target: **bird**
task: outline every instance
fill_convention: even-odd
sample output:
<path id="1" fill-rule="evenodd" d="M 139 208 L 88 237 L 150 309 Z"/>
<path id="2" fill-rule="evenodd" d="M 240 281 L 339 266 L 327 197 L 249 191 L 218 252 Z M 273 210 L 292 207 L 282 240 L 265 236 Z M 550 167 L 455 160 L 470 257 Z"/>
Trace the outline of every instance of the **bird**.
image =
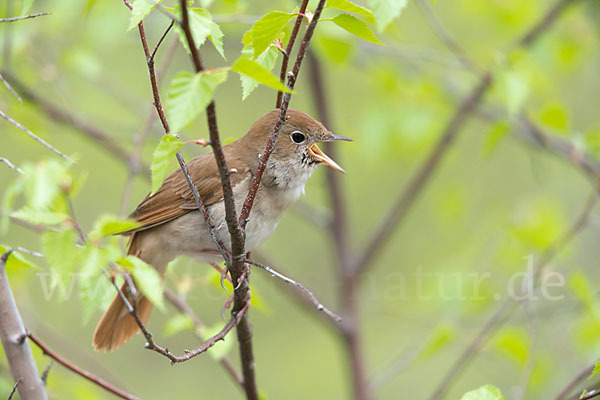
<path id="1" fill-rule="evenodd" d="M 341 172 L 346 172 L 317 146 L 318 142 L 351 141 L 351 139 L 333 134 L 322 124 L 304 112 L 293 109 L 289 109 L 266 167 L 245 228 L 247 251 L 251 251 L 263 242 L 272 234 L 284 212 L 304 193 L 305 184 L 319 165 L 323 164 Z M 162 278 L 170 261 L 183 253 L 203 263 L 217 263 L 223 260 L 205 222 L 196 206 L 192 192 L 182 171 L 178 169 L 167 177 L 156 192 L 145 197 L 130 216 L 139 224 L 130 234 L 128 254 L 138 257 L 156 269 Z M 229 170 L 237 216 L 240 211 L 258 167 L 261 155 L 280 115 L 280 109 L 274 109 L 256 120 L 244 136 L 224 146 L 223 151 Z M 187 163 L 187 168 L 214 225 L 213 231 L 229 252 L 231 249 L 231 239 L 225 220 L 225 209 L 221 179 L 214 155 L 210 152 L 196 157 Z M 99 351 L 111 351 L 117 349 L 141 330 L 118 293 L 99 321 L 93 336 L 93 347 Z M 134 300 L 140 321 L 145 324 L 149 318 L 153 304 L 139 292 Z M 129 293 L 128 287 L 123 283 L 122 292 Z"/>

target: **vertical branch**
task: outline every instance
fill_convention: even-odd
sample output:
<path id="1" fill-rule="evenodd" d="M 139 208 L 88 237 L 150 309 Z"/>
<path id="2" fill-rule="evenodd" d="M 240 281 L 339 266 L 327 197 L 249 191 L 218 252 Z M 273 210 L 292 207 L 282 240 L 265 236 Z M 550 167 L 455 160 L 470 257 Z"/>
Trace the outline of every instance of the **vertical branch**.
<path id="1" fill-rule="evenodd" d="M 297 35 L 303 19 L 304 14 L 306 10 L 308 4 L 308 0 L 303 0 L 297 17 L 288 42 L 285 53 L 283 55 L 282 66 L 281 64 L 280 80 L 283 84 L 285 82 L 286 74 L 289 61 Z M 278 91 L 276 102 L 276 108 L 280 108 L 282 103 L 283 95 L 283 91 Z"/>
<path id="2" fill-rule="evenodd" d="M 248 278 L 245 269 L 244 259 L 245 255 L 245 235 L 238 221 L 229 171 L 221 144 L 217 123 L 215 102 L 211 101 L 206 110 L 210 141 L 221 178 L 226 216 L 226 221 L 231 238 L 231 259 L 230 272 L 233 280 L 237 286 L 234 290 L 234 303 L 232 313 L 239 313 L 247 306 L 250 296 Z M 236 328 L 238 339 L 245 393 L 248 400 L 258 400 L 258 395 L 254 369 L 255 365 L 252 344 L 252 332 L 247 313 L 244 313 Z M 195 70 L 200 73 L 204 68 L 189 25 L 189 18 L 186 0 L 181 0 L 180 4 L 182 9 L 182 22 L 181 27 L 185 34 Z"/>
<path id="3" fill-rule="evenodd" d="M 342 305 L 343 316 L 342 320 L 341 333 L 344 339 L 352 372 L 352 379 L 356 399 L 364 400 L 372 398 L 366 379 L 360 341 L 360 331 L 356 275 L 349 262 L 348 241 L 347 234 L 348 228 L 346 206 L 342 192 L 341 184 L 337 175 L 333 169 L 326 169 L 327 185 L 331 207 L 333 214 L 330 226 L 330 232 L 336 251 L 339 278 L 341 285 L 340 301 Z M 309 54 L 311 82 L 318 118 L 326 127 L 331 128 L 331 121 L 328 108 L 322 71 L 319 61 L 312 52 Z M 325 143 L 327 153 L 335 158 L 336 148 L 332 143 Z"/>
<path id="4" fill-rule="evenodd" d="M 243 205 L 239 221 L 243 230 L 247 222 L 254 200 L 269 158 L 275 146 L 276 141 L 282 126 L 286 119 L 288 109 L 291 98 L 291 93 L 286 93 L 282 102 L 278 119 L 268 140 L 265 149 L 260 158 L 258 167 L 251 184 L 249 192 Z M 292 71 L 288 76 L 288 88 L 293 91 L 303 59 L 325 4 L 327 0 L 320 0 L 312 19 L 306 31 L 302 42 Z"/>
<path id="5" fill-rule="evenodd" d="M 26 332 L 12 293 L 5 270 L 6 262 L 11 253 L 10 251 L 0 256 L 0 337 L 6 356 L 12 376 L 15 381 L 22 379 L 22 381 L 17 387 L 20 398 L 25 400 L 30 399 L 47 399 L 44 383 L 39 376 L 29 344 L 26 340 Z"/>

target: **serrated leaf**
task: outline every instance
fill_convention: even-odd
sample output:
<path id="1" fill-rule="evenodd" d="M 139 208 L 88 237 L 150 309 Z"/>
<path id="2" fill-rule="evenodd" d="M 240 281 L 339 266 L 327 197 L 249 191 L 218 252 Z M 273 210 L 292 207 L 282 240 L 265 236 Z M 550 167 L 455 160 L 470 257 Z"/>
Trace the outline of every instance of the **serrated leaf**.
<path id="1" fill-rule="evenodd" d="M 347 14 L 341 14 L 331 19 L 334 23 L 340 27 L 364 40 L 381 45 L 383 44 L 368 27 L 366 24 L 355 17 Z"/>
<path id="2" fill-rule="evenodd" d="M 259 82 L 260 83 L 280 91 L 291 93 L 293 92 L 285 86 L 282 82 L 269 71 L 256 62 L 246 58 L 240 58 L 232 65 L 231 69 L 235 72 L 249 77 Z"/>
<path id="3" fill-rule="evenodd" d="M 200 8 L 188 8 L 188 12 L 190 28 L 196 46 L 199 47 L 209 38 L 215 48 L 224 59 L 226 58 L 224 53 L 223 44 L 223 34 L 218 24 L 213 21 L 212 16 L 208 11 Z M 175 28 L 178 34 L 181 43 L 188 53 L 189 55 L 190 51 L 185 33 L 179 25 L 176 25 Z M 174 13 L 178 18 L 181 18 L 181 9 L 179 6 L 175 8 Z"/>
<path id="4" fill-rule="evenodd" d="M 123 219 L 113 215 L 108 214 L 104 214 L 99 218 L 97 219 L 92 230 L 89 234 L 90 238 L 94 238 L 98 239 L 103 237 L 126 232 L 138 228 L 140 223 L 132 219 Z"/>
<path id="5" fill-rule="evenodd" d="M 164 303 L 162 283 L 162 279 L 157 271 L 151 266 L 144 261 L 137 257 L 131 255 L 124 258 L 119 259 L 115 262 L 130 272 L 138 289 L 160 310 L 164 310 Z"/>
<path id="6" fill-rule="evenodd" d="M 285 28 L 288 22 L 295 14 L 278 11 L 273 11 L 268 13 L 258 20 L 244 36 L 242 41 L 245 46 L 253 49 L 253 59 L 255 59 L 265 51 Z"/>
<path id="7" fill-rule="evenodd" d="M 152 185 L 151 195 L 153 195 L 161 186 L 165 178 L 169 164 L 173 157 L 183 145 L 180 139 L 175 136 L 170 134 L 165 134 L 161 139 L 154 151 L 151 167 Z"/>
<path id="8" fill-rule="evenodd" d="M 62 231 L 47 231 L 43 233 L 41 237 L 42 247 L 45 256 L 52 269 L 60 273 L 67 273 L 72 271 L 80 255 L 80 249 L 76 246 L 77 234 L 74 229 L 66 229 Z"/>
<path id="9" fill-rule="evenodd" d="M 13 250 L 13 251 L 7 259 L 6 262 L 6 268 L 13 269 L 29 268 L 36 269 L 41 269 L 35 264 L 28 260 L 22 253 L 17 250 Z M 12 247 L 1 243 L 0 248 L 0 256 L 4 254 Z"/>
<path id="10" fill-rule="evenodd" d="M 256 58 L 256 62 L 269 72 L 272 71 L 276 63 L 279 54 L 279 50 L 274 46 L 270 46 L 268 49 Z M 240 74 L 240 78 L 242 86 L 242 99 L 245 100 L 260 83 L 256 80 L 248 76 Z M 242 53 L 246 52 L 244 49 Z M 246 51 L 252 53 L 251 49 L 250 51 Z"/>
<path id="11" fill-rule="evenodd" d="M 373 15 L 371 11 L 348 0 L 328 0 L 325 7 L 334 8 L 343 11 L 349 12 L 366 16 L 371 16 Z"/>
<path id="12" fill-rule="evenodd" d="M 213 98 L 214 92 L 217 86 L 225 81 L 227 77 L 227 70 L 221 70 L 219 71 L 202 72 L 194 74 L 189 72 L 180 72 L 173 80 L 168 93 L 168 101 L 167 103 L 169 116 L 171 123 L 172 132 L 178 132 L 189 123 L 202 111 L 206 108 Z"/>
<path id="13" fill-rule="evenodd" d="M 407 0 L 369 0 L 368 3 L 371 7 L 373 15 L 375 18 L 377 29 L 380 33 L 383 32 L 392 21 L 399 16 L 402 10 L 407 4 Z"/>
<path id="14" fill-rule="evenodd" d="M 48 209 L 60 192 L 60 184 L 66 179 L 71 180 L 67 173 L 67 167 L 65 163 L 57 160 L 52 159 L 40 162 L 34 165 L 30 164 L 23 165 L 24 191 L 27 204 L 37 210 L 43 210 Z"/>
<path id="15" fill-rule="evenodd" d="M 130 12 L 129 27 L 128 25 L 127 31 L 131 30 L 139 24 L 162 0 L 156 0 L 158 1 L 150 0 L 135 0 L 132 5 L 132 9 Z"/>
<path id="16" fill-rule="evenodd" d="M 12 217 L 20 219 L 30 223 L 35 224 L 46 225 L 51 226 L 59 224 L 69 219 L 70 218 L 67 214 L 63 213 L 57 213 L 50 211 L 35 210 L 29 207 L 25 207 L 10 214 Z"/>
<path id="17" fill-rule="evenodd" d="M 492 385 L 486 385 L 474 390 L 466 393 L 460 400 L 503 400 L 504 398 L 500 390 L 496 387 Z"/>
<path id="18" fill-rule="evenodd" d="M 164 336 L 171 336 L 183 331 L 193 329 L 194 325 L 190 317 L 184 314 L 177 314 L 169 319 L 165 324 L 163 331 Z"/>

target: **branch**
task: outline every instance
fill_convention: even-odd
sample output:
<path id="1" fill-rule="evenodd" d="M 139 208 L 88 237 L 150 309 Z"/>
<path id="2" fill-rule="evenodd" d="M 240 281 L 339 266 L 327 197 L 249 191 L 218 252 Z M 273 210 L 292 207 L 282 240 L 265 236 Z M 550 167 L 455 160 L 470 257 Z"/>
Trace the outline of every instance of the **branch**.
<path id="1" fill-rule="evenodd" d="M 4 163 L 5 164 L 10 168 L 17 172 L 17 173 L 22 174 L 23 172 L 19 167 L 15 166 L 12 162 L 5 158 L 1 157 L 0 158 L 0 163 Z"/>
<path id="2" fill-rule="evenodd" d="M 6 80 L 2 74 L 0 74 L 0 79 L 5 86 L 17 99 L 20 103 L 23 103 L 23 101 L 21 97 L 19 95 Z"/>
<path id="3" fill-rule="evenodd" d="M 67 125 L 82 133 L 91 139 L 120 161 L 127 163 L 131 156 L 109 135 L 98 128 L 71 114 L 66 110 L 60 108 L 28 88 L 14 77 L 6 72 L 3 72 L 5 76 L 22 96 L 26 100 L 34 104 L 51 119 L 56 122 L 62 124 Z M 150 178 L 149 167 L 143 164 L 136 172 L 148 179 Z"/>
<path id="4" fill-rule="evenodd" d="M 231 239 L 231 262 L 228 266 L 232 279 L 237 285 L 234 289 L 234 305 L 232 311 L 232 316 L 240 314 L 236 330 L 238 339 L 244 384 L 247 400 L 258 400 L 258 395 L 254 371 L 255 365 L 252 344 L 252 332 L 246 313 L 241 311 L 248 307 L 250 294 L 248 280 L 248 276 L 244 274 L 245 266 L 243 262 L 245 254 L 245 235 L 242 227 L 238 222 L 229 170 L 225 158 L 220 139 L 216 117 L 216 107 L 213 99 L 206 109 L 207 120 L 210 137 L 210 141 L 221 179 L 225 210 L 225 218 Z M 185 34 L 195 70 L 197 73 L 205 70 L 202 62 L 190 28 L 187 4 L 186 0 L 181 0 L 180 4 L 182 11 L 182 20 L 181 27 Z"/>
<path id="5" fill-rule="evenodd" d="M 125 305 L 129 313 L 134 319 L 147 341 L 145 348 L 151 350 L 164 356 L 170 360 L 172 364 L 184 362 L 189 360 L 200 354 L 205 352 L 218 342 L 223 340 L 229 331 L 238 324 L 246 313 L 250 303 L 248 299 L 244 307 L 239 312 L 233 311 L 230 319 L 224 327 L 215 335 L 202 343 L 200 346 L 193 350 L 185 350 L 183 356 L 176 356 L 170 352 L 168 348 L 163 347 L 155 343 L 151 334 L 147 329 L 141 320 L 137 311 L 135 302 L 131 302 L 112 278 L 111 281 Z M 129 275 L 124 274 L 128 287 L 132 293 L 136 293 L 137 291 Z"/>
<path id="6" fill-rule="evenodd" d="M 280 79 L 281 83 L 285 83 L 286 74 L 289 61 L 297 35 L 303 19 L 309 0 L 303 0 L 302 2 L 293 28 L 285 51 L 283 54 L 283 57 L 281 66 Z M 283 95 L 283 91 L 278 91 L 275 108 L 280 108 L 282 103 Z"/>
<path id="7" fill-rule="evenodd" d="M 331 208 L 333 212 L 330 228 L 330 234 L 335 247 L 338 267 L 338 278 L 341 284 L 340 299 L 342 306 L 344 320 L 341 325 L 341 333 L 345 343 L 351 368 L 355 397 L 360 400 L 370 399 L 372 395 L 366 377 L 363 355 L 361 350 L 360 339 L 359 313 L 357 303 L 358 299 L 355 273 L 350 262 L 347 232 L 349 231 L 348 226 L 346 206 L 338 174 L 332 169 L 327 169 L 326 176 Z M 327 102 L 323 76 L 318 59 L 313 54 L 309 53 L 311 72 L 311 84 L 313 91 L 313 95 L 319 118 L 328 128 L 332 130 Z M 325 151 L 335 158 L 336 154 L 336 147 L 331 143 L 325 143 Z"/>
<path id="8" fill-rule="evenodd" d="M 458 134 L 465 123 L 481 102 L 487 92 L 491 87 L 494 77 L 494 71 L 490 69 L 481 75 L 479 82 L 471 92 L 462 102 L 447 125 L 438 141 L 428 156 L 410 179 L 398 199 L 369 242 L 355 266 L 357 274 L 363 273 L 367 268 L 378 251 L 389 238 L 394 229 L 402 222 L 418 196 L 422 191 L 432 176 L 445 153 Z M 533 25 L 521 38 L 516 41 L 516 46 L 527 47 L 533 44 L 537 38 L 551 26 L 566 8 L 566 7 L 578 0 L 558 0 L 542 17 L 538 22 Z"/>
<path id="9" fill-rule="evenodd" d="M 198 334 L 198 332 L 206 328 L 205 324 L 202 322 L 192 308 L 187 304 L 183 298 L 168 289 L 164 289 L 164 294 L 165 298 L 181 313 L 189 317 L 191 320 L 195 328 L 194 332 L 202 341 L 202 339 Z M 226 355 L 219 360 L 219 362 L 235 382 L 243 388 L 244 388 L 243 379 L 230 360 Z"/>
<path id="10" fill-rule="evenodd" d="M 254 200 L 270 155 L 274 149 L 277 138 L 283 124 L 286 119 L 287 111 L 291 98 L 291 93 L 286 93 L 282 102 L 278 119 L 268 140 L 265 150 L 260 157 L 258 167 L 253 179 L 247 196 L 242 208 L 241 214 L 239 220 L 241 227 L 245 228 Z M 304 37 L 297 55 L 293 69 L 288 75 L 288 89 L 293 90 L 298 76 L 303 59 L 325 4 L 327 0 L 320 0 L 309 25 L 306 30 Z"/>
<path id="11" fill-rule="evenodd" d="M 8 22 L 12 22 L 29 19 L 47 15 L 48 15 L 52 14 L 48 12 L 39 12 L 41 13 L 29 14 L 31 15 L 12 17 L 6 18 L 2 18 L 0 19 L 0 23 Z"/>
<path id="12" fill-rule="evenodd" d="M 466 367 L 474 358 L 484 346 L 492 335 L 499 329 L 515 310 L 518 303 L 512 296 L 505 300 L 501 306 L 487 322 L 467 348 L 454 363 L 453 363 L 429 400 L 438 400 L 442 399 L 455 379 L 459 377 Z M 586 201 L 578 217 L 566 232 L 565 232 L 553 243 L 546 249 L 533 269 L 533 274 L 531 278 L 535 284 L 544 269 L 560 251 L 570 243 L 574 238 L 587 224 L 589 220 L 590 214 L 600 197 L 600 183 L 597 183 L 592 192 Z M 522 284 L 526 285 L 527 281 Z M 518 298 L 521 296 L 514 296 Z"/>
<path id="13" fill-rule="evenodd" d="M 554 400 L 565 400 L 569 398 L 569 395 L 581 382 L 586 380 L 592 373 L 594 369 L 595 365 L 593 364 L 588 366 L 581 371 L 570 381 L 568 383 L 555 398 Z"/>
<path id="14" fill-rule="evenodd" d="M 48 356 L 66 368 L 88 380 L 97 386 L 98 386 L 122 399 L 127 399 L 131 400 L 138 399 L 137 397 L 122 390 L 114 386 L 100 378 L 84 370 L 61 357 L 47 346 L 31 332 L 27 332 L 27 337 L 41 349 L 44 355 Z"/>
<path id="15" fill-rule="evenodd" d="M 27 128 L 7 115 L 2 111 L 0 111 L 0 116 L 12 124 L 26 133 L 32 138 L 48 149 L 52 151 L 64 159 L 69 161 L 75 163 L 72 159 L 63 153 L 47 142 L 36 135 Z"/>
<path id="16" fill-rule="evenodd" d="M 329 317 L 330 321 L 337 326 L 342 320 L 342 318 L 332 311 L 330 310 L 321 303 L 312 292 L 300 283 L 290 278 L 268 266 L 246 258 L 245 262 L 260 268 L 264 270 L 273 276 L 278 278 L 289 284 L 293 285 L 305 294 L 305 295 L 315 307 L 317 310 L 322 312 Z"/>
<path id="17" fill-rule="evenodd" d="M 22 385 L 15 385 L 21 399 L 47 399 L 45 388 L 43 383 L 39 376 L 35 362 L 29 344 L 24 340 L 26 332 L 9 284 L 5 268 L 7 260 L 11 253 L 10 251 L 1 255 L 0 260 L 0 317 L 2 322 L 0 325 L 0 338 L 8 363 L 14 381 L 22 380 Z"/>
<path id="18" fill-rule="evenodd" d="M 14 385 L 7 399 L 7 400 L 11 400 L 13 397 L 19 385 L 23 380 L 22 378 L 18 378 L 18 379 Z"/>

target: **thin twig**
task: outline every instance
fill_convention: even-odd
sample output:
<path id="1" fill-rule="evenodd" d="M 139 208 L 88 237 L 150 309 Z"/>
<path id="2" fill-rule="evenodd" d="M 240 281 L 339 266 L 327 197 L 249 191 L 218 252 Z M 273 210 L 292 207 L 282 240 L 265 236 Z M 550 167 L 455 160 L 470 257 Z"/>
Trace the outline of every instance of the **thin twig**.
<path id="1" fill-rule="evenodd" d="M 47 386 L 47 381 L 49 374 L 50 370 L 54 364 L 54 361 L 51 361 L 44 370 L 41 376 L 41 379 L 45 386 L 46 384 Z"/>
<path id="2" fill-rule="evenodd" d="M 285 83 L 286 74 L 288 65 L 296 38 L 300 28 L 309 0 L 303 0 L 301 4 L 300 8 L 287 45 L 283 57 L 281 66 L 280 79 L 281 83 Z M 282 103 L 283 95 L 283 91 L 278 91 L 275 108 L 280 108 Z"/>
<path id="3" fill-rule="evenodd" d="M 254 176 L 247 196 L 242 207 L 240 215 L 239 222 L 242 228 L 246 226 L 254 200 L 269 158 L 275 147 L 275 144 L 280 131 L 286 119 L 288 109 L 291 98 L 291 93 L 286 93 L 281 104 L 279 116 L 270 135 L 265 149 L 260 158 L 257 170 Z M 302 62 L 319 19 L 326 2 L 326 0 L 320 0 L 309 25 L 306 30 L 304 37 L 297 55 L 293 69 L 288 75 L 288 89 L 293 90 L 299 73 Z"/>
<path id="4" fill-rule="evenodd" d="M 17 388 L 21 382 L 22 382 L 23 378 L 19 377 L 8 396 L 7 400 L 11 400 L 13 397 L 17 389 Z"/>
<path id="5" fill-rule="evenodd" d="M 164 294 L 165 298 L 181 313 L 189 317 L 191 320 L 195 328 L 194 332 L 199 339 L 203 340 L 199 335 L 199 331 L 206 329 L 205 324 L 200 320 L 198 316 L 185 300 L 175 293 L 166 288 L 165 287 Z M 224 356 L 218 360 L 219 362 L 234 381 L 243 389 L 243 379 L 239 372 L 236 370 L 231 361 L 227 356 Z"/>
<path id="6" fill-rule="evenodd" d="M 0 75 L 0 79 L 8 90 L 15 96 L 20 103 L 23 103 L 23 101 L 21 97 L 19 95 L 4 77 L 1 73 Z"/>
<path id="7" fill-rule="evenodd" d="M 6 18 L 2 18 L 0 19 L 0 23 L 7 22 L 12 22 L 29 19 L 47 15 L 51 15 L 51 13 L 47 12 L 39 12 L 41 13 L 29 14 L 31 15 L 12 17 Z"/>
<path id="8" fill-rule="evenodd" d="M 84 134 L 109 153 L 121 161 L 127 163 L 131 156 L 109 135 L 100 129 L 95 125 L 90 124 L 66 110 L 59 107 L 27 87 L 15 77 L 4 71 L 5 76 L 22 96 L 25 100 L 33 103 L 51 119 L 56 122 L 67 125 Z M 150 179 L 149 167 L 145 165 L 141 165 L 135 172 L 141 175 L 146 179 Z"/>
<path id="9" fill-rule="evenodd" d="M 586 367 L 582 370 L 570 381 L 566 385 L 555 398 L 554 400 L 565 400 L 569 398 L 570 393 L 572 393 L 580 383 L 586 380 L 592 373 L 596 365 L 593 364 Z"/>
<path id="10" fill-rule="evenodd" d="M 23 170 L 16 166 L 11 162 L 8 159 L 0 157 L 0 163 L 3 163 L 7 165 L 7 166 L 20 174 L 24 173 L 23 172 Z"/>
<path id="11" fill-rule="evenodd" d="M 247 259 L 244 261 L 259 268 L 264 270 L 273 276 L 278 278 L 296 287 L 302 291 L 312 303 L 318 311 L 325 313 L 334 324 L 339 324 L 342 320 L 342 318 L 334 312 L 329 309 L 320 302 L 312 292 L 300 283 L 290 278 L 268 266 L 249 259 Z"/>
<path id="12" fill-rule="evenodd" d="M 66 368 L 79 375 L 107 391 L 112 393 L 117 396 L 124 399 L 138 399 L 137 397 L 122 390 L 114 386 L 100 378 L 88 372 L 66 360 L 52 350 L 31 332 L 27 332 L 27 337 L 42 350 L 43 354 L 48 356 Z"/>
<path id="13" fill-rule="evenodd" d="M 164 356 L 170 360 L 172 364 L 179 363 L 187 361 L 200 354 L 207 351 L 218 342 L 224 340 L 226 335 L 238 324 L 247 311 L 249 304 L 249 298 L 245 306 L 238 312 L 232 312 L 231 318 L 223 328 L 217 334 L 205 341 L 198 347 L 192 350 L 185 350 L 183 356 L 176 356 L 170 352 L 168 348 L 163 347 L 157 344 L 153 339 L 152 335 L 147 329 L 141 320 L 137 311 L 135 302 L 131 302 L 127 296 L 116 283 L 113 278 L 111 281 L 125 305 L 129 313 L 134 319 L 147 341 L 145 348 L 151 350 Z M 133 292 L 136 287 L 129 281 L 128 289 Z"/>
<path id="14" fill-rule="evenodd" d="M 431 10 L 431 6 L 426 0 L 417 0 L 416 2 L 420 10 L 431 28 L 438 37 L 453 53 L 464 66 L 471 71 L 481 76 L 483 71 L 466 55 L 466 53 L 460 44 L 456 41 L 452 35 L 443 25 L 435 13 Z"/>
<path id="15" fill-rule="evenodd" d="M 7 115 L 2 111 L 0 111 L 0 116 L 12 124 L 26 133 L 32 138 L 41 144 L 45 147 L 50 150 L 64 159 L 69 161 L 75 163 L 72 159 L 38 136 L 36 135 L 27 128 Z"/>

